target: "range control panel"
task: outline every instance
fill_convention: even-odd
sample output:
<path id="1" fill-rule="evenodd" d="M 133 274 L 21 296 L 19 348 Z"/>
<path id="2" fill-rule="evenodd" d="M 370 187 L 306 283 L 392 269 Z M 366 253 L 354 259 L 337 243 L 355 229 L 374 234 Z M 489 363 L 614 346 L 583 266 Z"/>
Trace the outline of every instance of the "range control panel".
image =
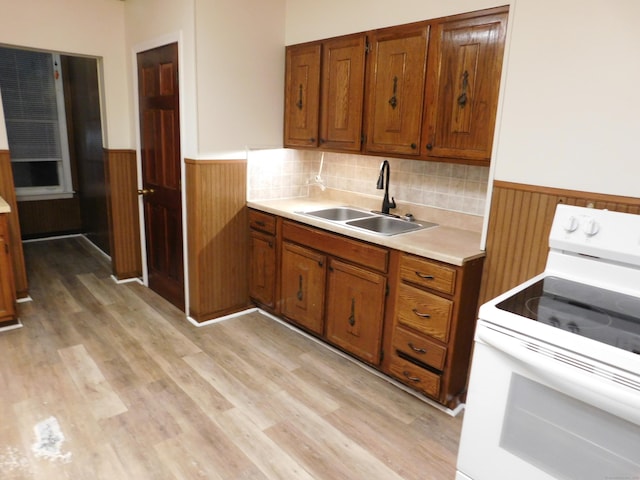
<path id="1" fill-rule="evenodd" d="M 561 204 L 557 206 L 549 238 L 549 246 L 553 249 L 560 250 L 566 253 L 573 253 L 591 256 L 616 262 L 640 266 L 640 215 Z"/>

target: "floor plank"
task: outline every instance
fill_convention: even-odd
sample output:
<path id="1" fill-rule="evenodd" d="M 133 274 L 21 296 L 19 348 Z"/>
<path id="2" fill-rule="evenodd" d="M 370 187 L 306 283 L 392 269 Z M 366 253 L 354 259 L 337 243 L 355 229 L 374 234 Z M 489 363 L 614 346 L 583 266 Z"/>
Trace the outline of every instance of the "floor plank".
<path id="1" fill-rule="evenodd" d="M 109 261 L 81 236 L 24 244 L 32 302 L 18 304 L 24 328 L 0 333 L 0 478 L 5 479 L 210 479 L 403 479 L 452 480 L 462 419 L 450 417 L 299 332 L 256 312 L 200 328 L 191 325 L 180 311 L 138 283 L 117 284 L 111 279 Z M 46 455 L 44 446 L 54 448 L 54 454 Z"/>

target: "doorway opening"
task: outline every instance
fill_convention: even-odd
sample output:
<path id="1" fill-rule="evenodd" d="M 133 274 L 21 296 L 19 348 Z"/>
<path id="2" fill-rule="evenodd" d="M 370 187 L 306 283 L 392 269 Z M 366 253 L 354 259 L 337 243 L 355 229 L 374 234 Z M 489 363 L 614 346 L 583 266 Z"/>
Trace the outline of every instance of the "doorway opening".
<path id="1" fill-rule="evenodd" d="M 98 65 L 98 58 L 68 55 L 51 52 L 0 46 L 0 87 L 18 204 L 20 226 L 23 239 L 45 238 L 65 234 L 83 234 L 106 255 L 110 255 L 109 231 L 104 161 Z"/>

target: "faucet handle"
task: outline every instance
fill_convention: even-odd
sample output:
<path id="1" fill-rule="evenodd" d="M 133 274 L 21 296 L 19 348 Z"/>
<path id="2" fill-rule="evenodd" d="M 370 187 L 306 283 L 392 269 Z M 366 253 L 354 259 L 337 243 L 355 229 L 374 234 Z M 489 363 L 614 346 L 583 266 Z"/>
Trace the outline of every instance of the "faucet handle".
<path id="1" fill-rule="evenodd" d="M 391 202 L 389 204 L 389 208 L 396 208 L 395 198 L 392 195 Z"/>

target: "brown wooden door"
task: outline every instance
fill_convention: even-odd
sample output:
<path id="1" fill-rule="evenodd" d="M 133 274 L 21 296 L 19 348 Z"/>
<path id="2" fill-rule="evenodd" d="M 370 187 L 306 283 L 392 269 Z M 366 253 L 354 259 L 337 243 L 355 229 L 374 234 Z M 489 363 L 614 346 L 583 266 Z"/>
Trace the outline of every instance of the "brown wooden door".
<path id="1" fill-rule="evenodd" d="M 380 361 L 386 285 L 386 278 L 379 274 L 336 260 L 332 259 L 330 265 L 328 282 L 326 324 L 326 338 L 332 343 L 373 365 L 378 365 Z"/>
<path id="2" fill-rule="evenodd" d="M 423 102 L 426 70 L 426 60 L 429 26 L 425 24 L 419 24 L 402 27 L 395 27 L 374 32 L 371 42 L 369 73 L 369 83 L 366 150 L 373 153 L 383 153 L 409 155 L 419 155 L 421 134 Z"/>
<path id="3" fill-rule="evenodd" d="M 178 69 L 177 43 L 138 53 L 139 113 L 144 201 L 144 213 L 149 287 L 178 307 L 184 309 L 184 288 L 180 148 Z"/>
<path id="4" fill-rule="evenodd" d="M 295 147 L 316 147 L 318 143 L 318 135 L 320 92 L 320 75 L 321 47 L 320 43 L 289 46 L 286 50 L 285 106 L 284 145 Z"/>
<path id="5" fill-rule="evenodd" d="M 303 247 L 285 242 L 282 247 L 282 314 L 302 326 L 318 334 L 323 334 L 324 302 L 324 296 L 326 272 L 326 257 L 322 254 Z"/>
<path id="6" fill-rule="evenodd" d="M 422 143 L 423 152 L 428 157 L 453 158 L 488 163 L 491 156 L 506 31 L 507 12 L 441 23 L 433 27 L 429 50 L 429 57 L 424 135 Z"/>
<path id="7" fill-rule="evenodd" d="M 351 36 L 339 37 L 323 43 L 321 111 L 320 116 L 320 147 L 348 151 L 357 151 L 361 150 L 362 130 L 362 117 L 363 113 L 366 37 L 363 33 Z"/>

